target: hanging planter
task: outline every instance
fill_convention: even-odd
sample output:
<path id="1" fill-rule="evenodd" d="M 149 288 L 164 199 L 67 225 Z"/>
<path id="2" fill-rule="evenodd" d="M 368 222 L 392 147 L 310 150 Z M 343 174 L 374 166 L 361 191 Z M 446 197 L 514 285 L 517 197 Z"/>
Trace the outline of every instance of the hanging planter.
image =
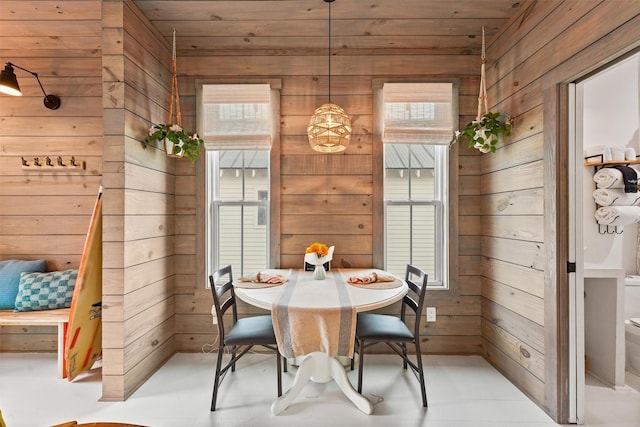
<path id="1" fill-rule="evenodd" d="M 496 152 L 496 147 L 501 137 L 510 135 L 512 127 L 512 118 L 508 113 L 500 112 L 489 112 L 488 107 L 485 78 L 485 45 L 484 26 L 482 32 L 482 56 L 480 89 L 478 99 L 478 110 L 476 119 L 466 124 L 465 128 L 461 131 L 456 131 L 452 142 L 456 142 L 461 138 L 466 138 L 468 141 L 468 147 L 477 149 L 483 153 Z"/>
<path id="2" fill-rule="evenodd" d="M 186 157 L 193 163 L 195 162 L 200 153 L 200 146 L 204 145 L 204 140 L 199 137 L 196 132 L 186 132 L 182 126 L 177 79 L 175 36 L 175 28 L 173 34 L 172 77 L 171 99 L 167 124 L 155 124 L 150 127 L 148 136 L 145 140 L 146 144 L 155 145 L 162 143 L 165 151 L 168 156 L 177 158 Z M 174 119 L 174 103 L 175 105 L 175 122 Z"/>
<path id="3" fill-rule="evenodd" d="M 487 112 L 479 118 L 468 123 L 462 131 L 455 134 L 459 137 L 464 137 L 468 139 L 468 147 L 477 149 L 483 153 L 496 152 L 496 146 L 499 140 L 502 135 L 509 136 L 512 126 L 510 114 L 504 113 L 499 113 Z"/>
<path id="4" fill-rule="evenodd" d="M 168 156 L 178 158 L 185 157 L 191 160 L 192 163 L 195 162 L 200 153 L 200 147 L 205 142 L 195 133 L 187 132 L 180 124 L 157 124 L 151 126 L 149 130 L 149 134 L 146 139 L 146 143 L 152 145 L 159 143 L 163 144 L 165 151 Z"/>

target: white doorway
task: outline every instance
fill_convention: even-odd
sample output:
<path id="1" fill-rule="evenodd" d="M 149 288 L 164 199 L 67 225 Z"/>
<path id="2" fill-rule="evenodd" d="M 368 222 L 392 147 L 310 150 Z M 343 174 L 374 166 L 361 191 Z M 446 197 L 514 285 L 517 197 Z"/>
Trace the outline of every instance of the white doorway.
<path id="1" fill-rule="evenodd" d="M 585 393 L 585 370 L 613 388 L 624 386 L 624 360 L 623 295 L 619 287 L 616 294 L 616 280 L 622 281 L 625 274 L 636 274 L 637 226 L 624 226 L 624 230 L 598 227 L 594 217 L 596 206 L 592 196 L 595 185 L 593 180 L 594 166 L 585 166 L 585 157 L 602 153 L 608 148 L 616 146 L 632 147 L 640 152 L 640 138 L 638 131 L 640 120 L 639 94 L 640 88 L 640 53 L 611 65 L 593 75 L 569 85 L 569 205 L 569 260 L 575 263 L 575 274 L 569 274 L 570 323 L 569 328 L 569 419 L 571 423 L 584 424 L 587 401 Z M 594 310 L 590 307 L 588 297 L 593 298 L 599 291 L 598 322 L 593 322 Z M 593 325 L 605 327 L 596 333 Z M 589 353 L 601 350 L 602 354 Z M 605 286 L 613 287 L 605 292 Z M 594 351 L 594 342 L 599 348 Z M 598 365 L 605 363 L 605 369 Z"/>

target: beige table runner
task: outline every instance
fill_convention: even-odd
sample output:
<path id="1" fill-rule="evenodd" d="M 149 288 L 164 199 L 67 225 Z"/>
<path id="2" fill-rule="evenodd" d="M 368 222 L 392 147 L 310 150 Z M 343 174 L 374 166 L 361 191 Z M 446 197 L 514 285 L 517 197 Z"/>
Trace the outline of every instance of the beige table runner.
<path id="1" fill-rule="evenodd" d="M 341 274 L 328 273 L 325 280 L 312 280 L 311 272 L 303 273 L 292 271 L 288 282 L 284 284 L 282 296 L 272 307 L 271 311 L 278 347 L 282 355 L 288 358 L 298 357 L 314 352 L 323 352 L 332 357 L 339 356 L 353 357 L 356 319 L 356 309 L 351 303 L 345 281 Z"/>

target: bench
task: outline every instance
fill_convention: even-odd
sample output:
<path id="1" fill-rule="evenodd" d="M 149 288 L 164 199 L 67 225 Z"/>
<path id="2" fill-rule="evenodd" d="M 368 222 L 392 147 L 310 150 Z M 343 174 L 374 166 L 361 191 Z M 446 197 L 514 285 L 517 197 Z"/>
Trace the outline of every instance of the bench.
<path id="1" fill-rule="evenodd" d="M 69 308 L 37 311 L 17 312 L 5 310 L 0 310 L 0 325 L 14 325 L 47 326 L 58 326 L 58 346 L 57 350 L 58 374 L 59 379 L 64 377 L 64 342 L 65 334 L 68 324 L 70 312 Z"/>

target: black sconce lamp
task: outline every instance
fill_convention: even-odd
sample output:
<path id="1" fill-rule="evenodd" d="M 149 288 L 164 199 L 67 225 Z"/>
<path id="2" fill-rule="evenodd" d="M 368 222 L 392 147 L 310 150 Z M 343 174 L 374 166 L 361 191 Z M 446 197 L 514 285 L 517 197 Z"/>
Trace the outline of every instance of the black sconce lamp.
<path id="1" fill-rule="evenodd" d="M 47 95 L 41 83 L 37 73 L 31 71 L 11 63 L 12 62 L 7 62 L 4 69 L 0 73 L 0 92 L 14 96 L 21 96 L 22 94 L 17 81 L 17 78 L 14 72 L 14 67 L 32 74 L 37 80 L 44 94 L 44 104 L 48 109 L 55 110 L 60 107 L 61 102 L 59 97 L 51 94 Z"/>

